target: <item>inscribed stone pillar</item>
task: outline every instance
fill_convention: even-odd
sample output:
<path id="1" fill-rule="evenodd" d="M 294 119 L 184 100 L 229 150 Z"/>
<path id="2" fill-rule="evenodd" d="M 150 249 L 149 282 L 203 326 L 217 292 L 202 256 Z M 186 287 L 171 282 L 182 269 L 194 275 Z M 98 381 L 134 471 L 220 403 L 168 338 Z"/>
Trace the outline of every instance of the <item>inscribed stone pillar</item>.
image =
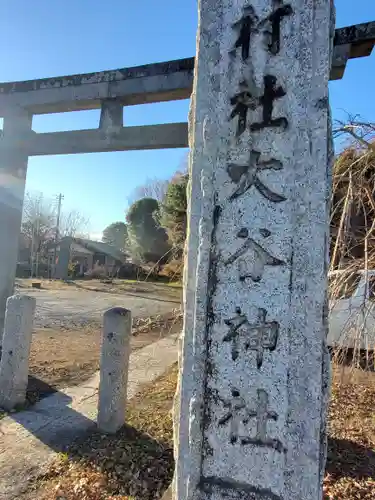
<path id="1" fill-rule="evenodd" d="M 329 387 L 329 358 L 326 345 L 327 321 L 326 279 L 328 256 L 331 151 L 328 88 L 334 28 L 334 4 L 325 0 L 255 0 L 246 2 L 200 0 L 198 42 L 190 128 L 192 198 L 190 205 L 185 300 L 185 315 L 180 390 L 174 498 L 180 500 L 197 500 L 235 498 L 286 500 L 321 500 L 326 448 L 325 422 Z"/>
<path id="2" fill-rule="evenodd" d="M 16 269 L 21 225 L 23 201 L 27 170 L 28 156 L 22 148 L 24 140 L 31 134 L 32 116 L 20 109 L 12 109 L 4 118 L 3 133 L 0 137 L 0 141 L 7 147 L 6 152 L 0 156 L 0 340 L 3 335 L 4 317 L 7 298 L 13 294 L 14 281 Z"/>

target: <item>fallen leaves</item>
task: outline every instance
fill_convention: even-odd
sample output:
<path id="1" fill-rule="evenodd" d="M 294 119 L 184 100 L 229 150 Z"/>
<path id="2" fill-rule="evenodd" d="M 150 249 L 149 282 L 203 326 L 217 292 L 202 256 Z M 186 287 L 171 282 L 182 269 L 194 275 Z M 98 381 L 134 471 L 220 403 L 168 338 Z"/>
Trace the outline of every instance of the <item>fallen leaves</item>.
<path id="1" fill-rule="evenodd" d="M 375 423 L 373 412 L 375 405 L 375 373 L 343 368 L 335 366 L 334 370 L 329 417 L 329 424 L 328 453 L 324 488 L 325 500 L 354 500 L 358 499 L 369 500 L 375 499 Z"/>

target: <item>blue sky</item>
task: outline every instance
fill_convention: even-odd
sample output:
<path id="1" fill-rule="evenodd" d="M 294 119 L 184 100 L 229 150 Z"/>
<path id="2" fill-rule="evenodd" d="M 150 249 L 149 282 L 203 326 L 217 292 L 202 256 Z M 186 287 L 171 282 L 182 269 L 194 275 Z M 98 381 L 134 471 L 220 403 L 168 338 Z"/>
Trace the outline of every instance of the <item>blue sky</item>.
<path id="1" fill-rule="evenodd" d="M 194 56 L 197 19 L 197 2 L 186 0 L 108 0 L 104 2 L 89 0 L 66 0 L 62 1 L 40 0 L 0 0 L 0 81 L 13 81 L 105 70 Z M 128 196 L 135 187 L 154 177 L 167 178 L 180 166 L 187 150 L 170 150 L 39 157 L 30 159 L 26 190 L 42 191 L 47 198 L 63 192 L 65 210 L 77 209 L 90 218 L 90 233 L 97 235 L 107 225 L 116 220 L 124 220 L 124 212 L 128 205 Z M 345 111 L 361 115 L 366 120 L 375 121 L 375 102 L 372 89 L 375 78 L 375 52 L 371 57 L 350 61 L 343 80 L 330 83 L 331 102 L 334 118 L 342 117 Z M 124 109 L 124 125 L 136 125 L 182 121 L 187 120 L 188 100 L 132 107 Z M 33 128 L 38 132 L 88 128 L 94 128 L 98 125 L 99 111 L 91 111 L 33 117 Z M 337 27 L 375 20 L 375 0 L 336 0 Z"/>

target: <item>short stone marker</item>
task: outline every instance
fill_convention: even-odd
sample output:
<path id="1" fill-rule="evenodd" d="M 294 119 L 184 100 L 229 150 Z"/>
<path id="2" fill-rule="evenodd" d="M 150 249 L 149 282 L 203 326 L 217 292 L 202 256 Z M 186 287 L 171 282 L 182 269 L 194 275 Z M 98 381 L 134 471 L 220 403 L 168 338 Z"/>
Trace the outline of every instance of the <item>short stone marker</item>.
<path id="1" fill-rule="evenodd" d="M 131 311 L 124 308 L 117 307 L 109 310 L 104 313 L 103 322 L 103 331 L 102 346 L 100 364 L 100 377 L 97 424 L 99 429 L 107 433 L 115 433 L 124 425 L 127 395 L 127 390 L 128 370 L 130 351 L 131 325 L 132 327 Z"/>
<path id="2" fill-rule="evenodd" d="M 328 91 L 334 24 L 333 3 L 327 0 L 201 0 L 196 67 L 190 119 L 190 157 L 191 191 L 195 195 L 190 199 L 183 349 L 179 388 L 181 395 L 176 447 L 175 500 L 261 499 L 266 500 L 321 500 L 327 440 L 325 422 L 329 390 L 329 357 L 326 345 L 327 323 L 326 275 L 328 258 L 330 174 L 332 151 Z"/>
<path id="3" fill-rule="evenodd" d="M 5 323 L 3 339 L 2 352 L 0 364 L 0 406 L 8 411 L 13 409 L 18 405 L 22 405 L 25 401 L 28 382 L 29 364 L 29 358 L 32 336 L 33 324 L 36 302 L 35 298 L 24 295 L 15 295 L 8 298 L 6 304 Z"/>

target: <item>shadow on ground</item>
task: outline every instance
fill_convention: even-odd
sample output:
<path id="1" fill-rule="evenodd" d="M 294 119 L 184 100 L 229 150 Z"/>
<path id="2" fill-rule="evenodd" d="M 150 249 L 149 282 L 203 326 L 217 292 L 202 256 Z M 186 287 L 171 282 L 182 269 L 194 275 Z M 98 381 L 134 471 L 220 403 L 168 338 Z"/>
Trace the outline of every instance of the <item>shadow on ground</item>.
<path id="1" fill-rule="evenodd" d="M 31 385 L 29 379 L 29 386 L 27 394 L 27 403 L 19 412 L 11 413 L 10 418 L 48 447 L 56 452 L 66 451 L 67 448 L 77 436 L 85 435 L 88 430 L 96 427 L 96 423 L 92 420 L 69 406 L 72 401 L 72 397 L 64 393 L 35 378 L 31 377 Z M 40 400 L 34 404 L 32 400 L 34 396 L 39 398 Z M 30 390 L 30 384 L 34 389 Z"/>
<path id="2" fill-rule="evenodd" d="M 34 404 L 38 401 L 55 393 L 59 390 L 44 381 L 36 377 L 29 375 L 28 380 L 28 384 L 27 391 L 26 395 L 27 401 L 30 405 Z"/>
<path id="3" fill-rule="evenodd" d="M 375 453 L 373 449 L 346 439 L 328 438 L 328 451 L 326 471 L 336 479 L 343 477 L 355 479 L 370 478 L 375 478 Z"/>

